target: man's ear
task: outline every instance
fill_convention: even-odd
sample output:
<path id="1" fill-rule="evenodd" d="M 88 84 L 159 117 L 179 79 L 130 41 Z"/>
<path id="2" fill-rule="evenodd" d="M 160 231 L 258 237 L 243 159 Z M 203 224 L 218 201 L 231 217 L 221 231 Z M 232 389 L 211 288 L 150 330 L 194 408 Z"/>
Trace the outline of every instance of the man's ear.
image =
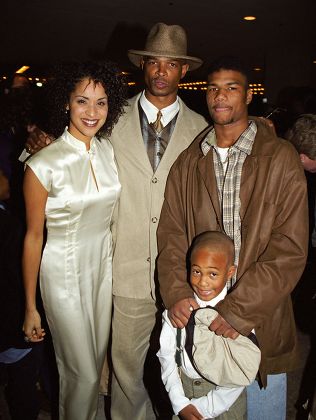
<path id="1" fill-rule="evenodd" d="M 188 64 L 184 64 L 182 65 L 181 74 L 181 79 L 185 76 L 189 68 L 189 65 Z"/>
<path id="2" fill-rule="evenodd" d="M 252 100 L 252 96 L 253 94 L 251 89 L 249 88 L 247 89 L 246 98 L 246 102 L 248 106 L 250 104 Z"/>

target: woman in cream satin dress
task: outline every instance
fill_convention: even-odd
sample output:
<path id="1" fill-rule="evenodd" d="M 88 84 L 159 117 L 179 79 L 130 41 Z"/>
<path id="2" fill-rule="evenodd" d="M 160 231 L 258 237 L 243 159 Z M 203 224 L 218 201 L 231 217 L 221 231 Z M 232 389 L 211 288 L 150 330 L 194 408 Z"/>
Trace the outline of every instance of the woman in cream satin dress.
<path id="1" fill-rule="evenodd" d="M 23 258 L 23 269 L 26 299 L 26 310 L 24 328 L 26 340 L 39 341 L 44 338 L 45 333 L 41 327 L 41 320 L 36 308 L 35 294 L 38 271 L 40 271 L 40 283 L 45 312 L 53 339 L 60 379 L 60 420 L 88 420 L 96 418 L 99 383 L 110 331 L 112 299 L 112 252 L 111 217 L 120 192 L 120 188 L 112 147 L 109 141 L 99 137 L 109 134 L 122 111 L 124 88 L 118 70 L 108 64 L 85 63 L 64 67 L 62 75 L 54 80 L 55 120 L 54 126 L 61 131 L 64 117 L 68 118 L 69 127 L 50 145 L 40 151 L 26 162 L 24 189 L 27 217 L 27 231 L 25 239 Z M 40 263 L 43 238 L 43 226 L 46 218 L 47 240 Z"/>

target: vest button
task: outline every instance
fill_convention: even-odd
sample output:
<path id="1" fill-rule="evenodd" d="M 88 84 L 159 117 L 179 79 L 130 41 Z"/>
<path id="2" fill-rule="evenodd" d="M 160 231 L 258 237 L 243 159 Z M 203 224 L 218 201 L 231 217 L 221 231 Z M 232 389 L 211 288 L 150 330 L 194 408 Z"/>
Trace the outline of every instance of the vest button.
<path id="1" fill-rule="evenodd" d="M 152 180 L 152 184 L 153 182 L 154 184 L 158 182 L 158 180 L 155 176 Z"/>
<path id="2" fill-rule="evenodd" d="M 201 385 L 201 381 L 197 380 L 194 380 L 193 384 L 196 386 L 200 386 Z"/>
<path id="3" fill-rule="evenodd" d="M 156 223 L 158 221 L 157 217 L 154 217 L 151 219 L 153 223 Z"/>

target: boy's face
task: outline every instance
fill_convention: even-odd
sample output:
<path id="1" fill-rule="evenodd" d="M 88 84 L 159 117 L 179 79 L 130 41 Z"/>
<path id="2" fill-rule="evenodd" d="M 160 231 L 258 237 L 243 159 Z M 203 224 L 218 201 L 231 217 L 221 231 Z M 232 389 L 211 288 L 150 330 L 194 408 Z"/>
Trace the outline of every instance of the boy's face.
<path id="1" fill-rule="evenodd" d="M 194 250 L 191 256 L 191 261 L 190 280 L 192 288 L 200 299 L 205 301 L 209 301 L 217 296 L 223 289 L 228 279 L 232 277 L 235 271 L 235 266 L 231 265 L 226 254 L 220 250 L 220 252 L 201 247 Z"/>

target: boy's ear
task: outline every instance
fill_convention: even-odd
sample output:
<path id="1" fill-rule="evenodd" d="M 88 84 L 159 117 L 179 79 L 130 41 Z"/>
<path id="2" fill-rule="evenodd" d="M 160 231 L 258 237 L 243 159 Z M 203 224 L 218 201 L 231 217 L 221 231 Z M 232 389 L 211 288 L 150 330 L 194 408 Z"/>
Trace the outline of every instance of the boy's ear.
<path id="1" fill-rule="evenodd" d="M 229 268 L 227 276 L 228 276 L 228 280 L 229 278 L 230 280 L 235 273 L 236 271 L 236 267 L 235 265 L 231 265 L 233 266 L 229 266 L 231 267 Z"/>

